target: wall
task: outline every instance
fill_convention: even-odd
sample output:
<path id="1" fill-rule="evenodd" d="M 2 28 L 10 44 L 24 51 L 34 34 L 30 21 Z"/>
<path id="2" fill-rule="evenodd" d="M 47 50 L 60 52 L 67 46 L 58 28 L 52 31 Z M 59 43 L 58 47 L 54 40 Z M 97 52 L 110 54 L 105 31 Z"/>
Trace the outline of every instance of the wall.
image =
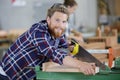
<path id="1" fill-rule="evenodd" d="M 12 2 L 11 4 L 10 0 L 0 0 L 0 20 L 1 18 L 0 22 L 1 20 L 1 25 L 2 29 L 8 30 L 11 29 L 17 29 L 22 28 L 23 29 L 29 26 L 31 22 L 32 24 L 33 21 L 32 17 L 33 13 L 33 10 L 31 5 L 32 3 L 27 0 L 27 1 L 29 4 L 24 7 L 18 7 L 12 6 Z"/>
<path id="2" fill-rule="evenodd" d="M 76 13 L 76 24 L 78 27 L 83 26 L 84 26 L 84 28 L 88 31 L 92 31 L 90 30 L 94 31 L 96 29 L 97 25 L 97 0 L 77 0 L 79 5 L 77 10 Z"/>
<path id="3" fill-rule="evenodd" d="M 61 2 L 61 0 L 23 0 L 26 1 L 26 5 L 24 6 L 13 6 L 11 2 L 11 0 L 0 0 L 0 27 L 5 30 L 14 29 L 26 29 L 30 27 L 33 23 L 38 21 L 44 18 L 44 20 L 46 15 L 47 9 L 47 8 L 56 2 Z"/>
<path id="4" fill-rule="evenodd" d="M 14 29 L 26 29 L 30 27 L 34 22 L 37 22 L 41 20 L 46 18 L 46 14 L 48 7 L 55 3 L 56 2 L 63 2 L 63 0 L 24 0 L 27 4 L 25 6 L 19 7 L 12 6 L 11 1 L 12 0 L 0 0 L 0 27 L 5 30 Z M 97 7 L 96 5 L 97 1 L 95 0 L 76 0 L 78 3 L 78 8 L 75 13 L 75 23 L 77 27 L 75 28 L 78 29 L 80 25 L 86 26 L 85 27 L 87 31 L 89 30 L 92 30 L 96 28 L 97 22 Z"/>

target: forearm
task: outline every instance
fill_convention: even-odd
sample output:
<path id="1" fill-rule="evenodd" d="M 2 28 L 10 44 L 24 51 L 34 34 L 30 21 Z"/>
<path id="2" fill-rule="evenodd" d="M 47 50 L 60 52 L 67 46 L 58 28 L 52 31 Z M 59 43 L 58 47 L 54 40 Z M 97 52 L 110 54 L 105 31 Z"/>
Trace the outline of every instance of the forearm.
<path id="1" fill-rule="evenodd" d="M 67 66 L 76 67 L 74 68 L 79 68 L 79 67 L 81 63 L 81 61 L 76 60 L 78 59 L 73 58 L 70 56 L 66 56 L 63 60 L 63 64 Z"/>
<path id="2" fill-rule="evenodd" d="M 86 75 L 94 75 L 95 73 L 95 67 L 96 67 L 94 63 L 91 63 L 83 62 L 79 60 L 73 58 L 69 56 L 66 56 L 63 60 L 63 64 L 67 66 L 78 68 L 79 68 L 80 72 L 84 73 Z"/>

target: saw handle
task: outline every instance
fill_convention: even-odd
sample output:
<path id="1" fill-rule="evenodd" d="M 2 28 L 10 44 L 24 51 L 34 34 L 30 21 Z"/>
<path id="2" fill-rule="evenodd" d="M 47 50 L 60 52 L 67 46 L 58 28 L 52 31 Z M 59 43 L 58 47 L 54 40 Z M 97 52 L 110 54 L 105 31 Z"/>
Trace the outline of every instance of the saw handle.
<path id="1" fill-rule="evenodd" d="M 74 45 L 74 47 L 72 51 L 71 52 L 71 53 L 73 56 L 77 54 L 79 51 L 79 46 L 78 42 L 74 39 L 72 37 L 71 42 L 70 46 L 71 45 Z"/>

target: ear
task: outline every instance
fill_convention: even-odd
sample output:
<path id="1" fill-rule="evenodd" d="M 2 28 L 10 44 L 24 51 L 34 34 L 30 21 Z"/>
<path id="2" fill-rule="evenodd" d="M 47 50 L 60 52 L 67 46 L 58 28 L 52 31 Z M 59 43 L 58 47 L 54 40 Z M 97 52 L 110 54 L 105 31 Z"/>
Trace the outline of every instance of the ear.
<path id="1" fill-rule="evenodd" d="M 50 21 L 50 17 L 47 17 L 47 22 L 49 25 Z"/>
<path id="2" fill-rule="evenodd" d="M 67 8 L 71 8 L 71 6 L 67 6 Z"/>

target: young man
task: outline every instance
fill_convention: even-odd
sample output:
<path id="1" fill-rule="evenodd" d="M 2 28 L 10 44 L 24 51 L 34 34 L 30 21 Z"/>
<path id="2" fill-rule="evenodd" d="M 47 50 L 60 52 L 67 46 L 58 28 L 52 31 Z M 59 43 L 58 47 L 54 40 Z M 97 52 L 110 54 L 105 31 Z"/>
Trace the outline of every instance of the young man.
<path id="1" fill-rule="evenodd" d="M 49 9 L 48 10 L 47 19 L 34 24 L 31 28 L 20 36 L 10 47 L 7 51 L 2 59 L 1 64 L 1 69 L 5 72 L 3 73 L 0 72 L 1 77 L 2 76 L 8 78 L 8 80 L 29 80 L 34 78 L 35 76 L 35 71 L 27 67 L 34 67 L 37 65 L 41 66 L 42 64 L 50 59 L 51 60 L 54 62 L 61 64 L 67 65 L 73 67 L 79 68 L 84 74 L 88 75 L 95 74 L 94 67 L 95 69 L 95 65 L 90 63 L 82 62 L 73 58 L 70 56 L 67 55 L 69 54 L 60 49 L 61 48 L 67 48 L 68 46 L 68 45 L 65 38 L 64 33 L 66 26 L 69 14 L 68 11 L 64 5 L 60 4 L 55 4 Z M 2 80 L 4 80 L 3 78 Z M 7 80 L 6 78 L 5 80 Z"/>
<path id="2" fill-rule="evenodd" d="M 78 6 L 77 2 L 74 0 L 64 0 L 63 4 L 65 5 L 68 10 L 69 14 L 70 14 L 67 27 L 66 28 L 66 32 L 65 33 L 67 38 L 69 39 L 73 38 L 81 43 L 81 44 L 85 42 L 84 41 L 82 34 L 76 30 L 75 31 L 76 27 L 75 29 L 76 25 L 75 27 L 75 21 L 74 17 L 75 17 L 74 13 Z M 74 36 L 71 35 L 72 32 Z"/>
<path id="3" fill-rule="evenodd" d="M 77 8 L 78 6 L 77 2 L 74 0 L 64 0 L 63 4 L 65 4 L 63 5 L 67 7 L 65 8 L 67 8 L 69 13 L 69 17 L 68 24 L 66 28 L 66 33 L 65 33 L 68 38 L 71 32 L 71 30 L 74 26 L 75 29 L 74 19 L 74 15 L 73 14 Z"/>

